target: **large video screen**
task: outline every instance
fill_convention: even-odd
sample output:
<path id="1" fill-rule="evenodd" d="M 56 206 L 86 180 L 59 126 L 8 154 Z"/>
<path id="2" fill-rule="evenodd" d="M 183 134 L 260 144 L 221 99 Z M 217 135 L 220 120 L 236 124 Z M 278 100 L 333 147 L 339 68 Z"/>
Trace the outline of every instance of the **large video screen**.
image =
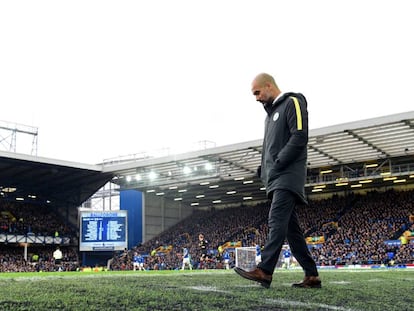
<path id="1" fill-rule="evenodd" d="M 80 211 L 80 236 L 79 251 L 111 251 L 124 250 L 127 246 L 127 210 L 121 210 L 117 211 L 112 211 L 108 212 L 102 211 Z"/>

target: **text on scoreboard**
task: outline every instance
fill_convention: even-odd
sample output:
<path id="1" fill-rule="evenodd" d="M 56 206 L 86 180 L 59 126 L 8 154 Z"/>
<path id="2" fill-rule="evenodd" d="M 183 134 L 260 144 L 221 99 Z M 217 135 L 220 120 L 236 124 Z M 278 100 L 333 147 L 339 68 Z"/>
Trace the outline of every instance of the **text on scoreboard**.
<path id="1" fill-rule="evenodd" d="M 80 216 L 80 251 L 97 251 L 120 250 L 127 248 L 127 211 L 123 210 L 118 211 L 105 212 L 97 211 L 89 212 L 81 211 Z"/>

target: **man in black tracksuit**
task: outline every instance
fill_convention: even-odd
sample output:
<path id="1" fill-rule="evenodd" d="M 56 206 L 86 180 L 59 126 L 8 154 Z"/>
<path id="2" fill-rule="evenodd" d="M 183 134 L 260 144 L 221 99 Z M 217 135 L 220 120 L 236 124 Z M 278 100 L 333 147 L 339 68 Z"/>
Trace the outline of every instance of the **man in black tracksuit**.
<path id="1" fill-rule="evenodd" d="M 262 252 L 262 261 L 254 271 L 246 271 L 235 267 L 236 272 L 245 278 L 259 282 L 262 286 L 269 288 L 272 281 L 272 276 L 284 242 L 286 238 L 293 254 L 305 272 L 305 277 L 302 282 L 293 284 L 293 287 L 320 288 L 321 284 L 316 265 L 308 249 L 295 209 L 297 205 L 307 204 L 304 192 L 307 160 L 308 122 L 307 103 L 305 97 L 299 93 L 282 93 L 279 89 L 272 76 L 263 73 L 258 75 L 252 82 L 252 91 L 257 101 L 262 103 L 267 113 L 265 124 L 265 130 L 262 153 L 262 162 L 259 168 L 258 173 L 264 184 L 271 203 L 268 222 L 269 226 L 269 232 L 267 241 Z"/>

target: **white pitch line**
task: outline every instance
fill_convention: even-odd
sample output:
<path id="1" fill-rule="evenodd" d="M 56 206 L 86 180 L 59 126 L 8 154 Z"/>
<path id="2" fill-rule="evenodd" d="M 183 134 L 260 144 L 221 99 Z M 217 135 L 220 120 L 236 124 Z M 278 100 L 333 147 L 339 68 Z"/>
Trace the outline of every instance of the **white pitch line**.
<path id="1" fill-rule="evenodd" d="M 217 292 L 221 293 L 232 294 L 232 292 L 230 291 L 221 290 L 216 288 L 217 287 L 211 286 L 192 286 L 188 287 L 185 288 L 187 288 L 200 291 L 211 292 Z"/>
<path id="2" fill-rule="evenodd" d="M 349 281 L 331 281 L 328 283 L 332 284 L 343 285 L 348 285 L 352 283 Z"/>
<path id="3" fill-rule="evenodd" d="M 276 304 L 281 306 L 296 307 L 303 307 L 307 308 L 311 307 L 322 308 L 327 310 L 344 311 L 358 311 L 355 309 L 353 309 L 341 307 L 315 303 L 306 303 L 298 301 L 287 300 L 277 299 L 268 299 L 267 298 L 266 303 L 272 304 Z"/>
<path id="4" fill-rule="evenodd" d="M 298 301 L 287 300 L 279 299 L 267 299 L 264 301 L 268 304 L 276 304 L 280 306 L 295 307 L 303 307 L 307 308 L 311 307 L 322 308 L 326 310 L 343 311 L 358 311 L 355 309 L 353 309 L 335 306 L 323 304 L 313 303 L 306 303 Z M 192 286 L 187 288 L 199 291 L 210 292 L 216 292 L 223 293 L 232 294 L 232 292 L 218 289 L 213 286 Z"/>

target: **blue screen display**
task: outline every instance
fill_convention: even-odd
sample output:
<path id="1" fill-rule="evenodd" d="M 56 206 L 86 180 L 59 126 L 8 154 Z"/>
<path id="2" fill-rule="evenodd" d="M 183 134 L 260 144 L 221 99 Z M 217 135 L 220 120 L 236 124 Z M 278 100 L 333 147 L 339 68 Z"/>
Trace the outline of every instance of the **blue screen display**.
<path id="1" fill-rule="evenodd" d="M 122 250 L 127 247 L 127 211 L 105 212 L 86 212 L 82 211 L 80 219 L 80 251 L 99 251 L 118 250 Z"/>

